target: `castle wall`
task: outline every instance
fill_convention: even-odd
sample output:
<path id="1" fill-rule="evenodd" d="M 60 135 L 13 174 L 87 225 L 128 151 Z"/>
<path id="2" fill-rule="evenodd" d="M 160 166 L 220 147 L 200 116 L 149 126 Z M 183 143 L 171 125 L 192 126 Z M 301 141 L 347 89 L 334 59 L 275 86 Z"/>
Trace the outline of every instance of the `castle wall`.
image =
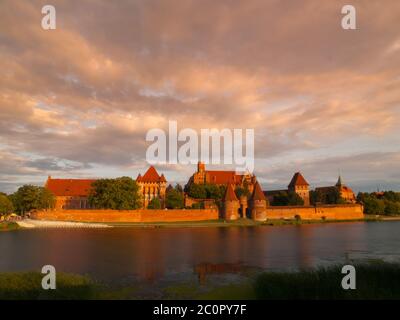
<path id="1" fill-rule="evenodd" d="M 344 204 L 342 205 L 326 205 L 314 207 L 312 206 L 275 206 L 267 207 L 266 212 L 267 219 L 294 219 L 298 215 L 301 219 L 306 220 L 316 220 L 323 219 L 323 217 L 328 220 L 347 220 L 360 219 L 364 218 L 362 205 L 356 204 Z"/>
<path id="2" fill-rule="evenodd" d="M 41 220 L 75 221 L 82 222 L 168 222 L 191 221 L 215 220 L 219 218 L 219 213 L 217 209 L 190 209 L 182 210 L 178 209 L 174 210 L 147 210 L 141 209 L 139 210 L 58 210 L 38 211 L 32 214 L 30 218 Z"/>

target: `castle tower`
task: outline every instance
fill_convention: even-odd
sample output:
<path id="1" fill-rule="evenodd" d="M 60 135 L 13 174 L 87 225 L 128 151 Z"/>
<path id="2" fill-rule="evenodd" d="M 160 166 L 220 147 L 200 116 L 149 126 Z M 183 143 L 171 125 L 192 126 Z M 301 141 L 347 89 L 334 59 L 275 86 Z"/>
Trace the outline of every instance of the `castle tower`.
<path id="1" fill-rule="evenodd" d="M 336 184 L 337 185 L 335 186 L 341 188 L 339 187 L 343 186 L 342 179 L 340 175 L 339 174 L 338 180 Z"/>
<path id="2" fill-rule="evenodd" d="M 197 171 L 198 173 L 205 172 L 205 164 L 203 162 L 199 161 L 197 167 Z"/>
<path id="3" fill-rule="evenodd" d="M 237 198 L 233 188 L 232 184 L 228 184 L 225 195 L 224 200 L 224 219 L 229 221 L 230 220 L 237 220 L 239 217 L 238 211 L 239 209 L 239 201 Z"/>
<path id="4" fill-rule="evenodd" d="M 296 172 L 293 177 L 289 185 L 288 186 L 288 191 L 297 193 L 303 200 L 304 202 L 304 206 L 309 206 L 310 204 L 309 185 L 307 181 L 305 179 L 300 172 Z"/>
<path id="5" fill-rule="evenodd" d="M 267 217 L 266 216 L 266 211 L 267 201 L 263 192 L 258 182 L 256 182 L 252 196 L 251 201 L 251 217 L 253 220 L 260 221 L 265 221 Z"/>
<path id="6" fill-rule="evenodd" d="M 157 198 L 161 201 L 161 206 L 164 207 L 165 203 L 165 199 L 167 180 L 163 174 L 159 175 L 154 166 L 150 166 L 144 175 L 139 174 L 136 180 L 141 190 L 143 197 L 143 204 L 145 209 L 153 198 Z"/>

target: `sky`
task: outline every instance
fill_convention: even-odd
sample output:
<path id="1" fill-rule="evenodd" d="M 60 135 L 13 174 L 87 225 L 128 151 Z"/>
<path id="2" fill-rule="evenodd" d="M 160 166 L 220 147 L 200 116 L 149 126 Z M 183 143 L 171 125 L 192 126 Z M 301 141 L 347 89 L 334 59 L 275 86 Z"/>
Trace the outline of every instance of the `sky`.
<path id="1" fill-rule="evenodd" d="M 9 193 L 26 183 L 43 185 L 49 174 L 54 178 L 86 178 L 130 176 L 134 178 L 148 168 L 145 155 L 149 143 L 144 139 L 151 128 L 167 128 L 169 120 L 177 121 L 179 129 L 192 128 L 198 131 L 202 128 L 253 128 L 255 133 L 255 174 L 265 190 L 286 187 L 295 171 L 301 171 L 312 187 L 335 184 L 339 172 L 344 182 L 356 191 L 400 190 L 400 0 L 369 1 L 213 0 L 116 1 L 76 0 L 50 2 L 56 9 L 56 30 L 43 30 L 41 10 L 49 1 L 0 0 L 0 191 Z M 196 169 L 194 165 L 156 165 L 171 183 L 185 183 Z M 357 30 L 344 30 L 341 26 L 341 7 L 350 3 L 356 8 Z M 214 169 L 226 169 L 226 166 L 208 166 Z"/>

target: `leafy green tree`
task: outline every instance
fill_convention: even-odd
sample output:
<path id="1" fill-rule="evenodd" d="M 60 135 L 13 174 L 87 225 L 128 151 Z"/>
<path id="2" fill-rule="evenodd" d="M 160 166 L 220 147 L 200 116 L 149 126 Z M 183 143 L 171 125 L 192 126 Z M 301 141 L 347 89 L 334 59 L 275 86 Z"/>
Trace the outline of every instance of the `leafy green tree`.
<path id="1" fill-rule="evenodd" d="M 149 209 L 161 209 L 161 203 L 158 197 L 154 197 L 149 203 L 147 207 Z"/>
<path id="2" fill-rule="evenodd" d="M 314 190 L 310 191 L 310 200 L 311 204 L 316 205 L 314 204 L 320 203 L 324 203 L 325 199 L 324 195 L 321 191 L 317 190 Z"/>
<path id="3" fill-rule="evenodd" d="M 399 192 L 389 191 L 385 191 L 383 194 L 383 199 L 394 202 L 400 202 L 400 194 Z"/>
<path id="4" fill-rule="evenodd" d="M 385 204 L 383 200 L 377 199 L 374 197 L 365 197 L 363 202 L 364 206 L 364 212 L 367 214 L 381 215 L 385 213 Z"/>
<path id="5" fill-rule="evenodd" d="M 90 205 L 95 208 L 121 210 L 131 210 L 141 208 L 142 204 L 140 189 L 136 181 L 129 177 L 122 177 L 114 179 L 99 179 L 92 183 L 92 190 L 88 198 Z"/>
<path id="6" fill-rule="evenodd" d="M 385 200 L 384 202 L 385 206 L 384 213 L 387 215 L 400 215 L 400 202 L 391 201 Z"/>
<path id="7" fill-rule="evenodd" d="M 224 194 L 224 189 L 217 185 L 213 184 L 207 184 L 206 183 L 205 188 L 207 194 L 206 197 L 207 199 L 211 199 L 218 200 L 223 198 Z"/>
<path id="8" fill-rule="evenodd" d="M 297 193 L 293 192 L 288 192 L 288 205 L 293 206 L 300 205 L 304 205 L 304 201 Z"/>
<path id="9" fill-rule="evenodd" d="M 166 195 L 166 207 L 169 209 L 180 209 L 184 207 L 184 200 L 183 191 L 181 187 L 179 189 L 179 185 L 175 186 L 177 187 L 167 190 Z"/>
<path id="10" fill-rule="evenodd" d="M 235 192 L 238 199 L 240 199 L 241 196 L 245 196 L 248 197 L 250 193 L 248 188 L 247 185 L 243 187 L 241 187 L 239 186 L 235 188 Z"/>
<path id="11" fill-rule="evenodd" d="M 205 199 L 207 196 L 207 191 L 205 185 L 192 183 L 189 187 L 188 189 L 188 193 L 190 197 L 197 199 Z"/>
<path id="12" fill-rule="evenodd" d="M 289 206 L 304 205 L 304 201 L 297 193 L 293 192 L 291 192 L 281 191 L 280 193 L 274 196 L 272 204 L 274 206 Z"/>
<path id="13" fill-rule="evenodd" d="M 13 212 L 14 211 L 14 207 L 12 202 L 9 198 L 9 197 L 4 194 L 0 194 L 0 214 L 9 214 Z"/>
<path id="14" fill-rule="evenodd" d="M 15 209 L 18 214 L 23 214 L 32 210 L 37 209 L 48 209 L 53 208 L 55 203 L 55 199 L 54 195 L 51 191 L 46 188 L 37 186 L 29 185 L 25 185 L 21 187 L 13 194 L 10 197 L 13 203 Z"/>

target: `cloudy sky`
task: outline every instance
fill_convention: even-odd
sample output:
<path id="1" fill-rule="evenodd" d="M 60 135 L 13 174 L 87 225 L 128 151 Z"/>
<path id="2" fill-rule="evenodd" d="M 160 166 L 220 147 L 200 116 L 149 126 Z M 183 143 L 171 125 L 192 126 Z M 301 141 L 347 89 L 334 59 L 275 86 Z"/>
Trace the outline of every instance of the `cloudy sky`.
<path id="1" fill-rule="evenodd" d="M 150 128 L 166 128 L 169 120 L 177 120 L 179 128 L 255 128 L 255 173 L 266 190 L 286 186 L 294 172 L 301 171 L 313 187 L 335 183 L 339 170 L 345 182 L 356 190 L 400 189 L 400 0 L 373 1 L 209 0 L 171 0 L 111 1 L 81 0 L 56 1 L 0 0 L 0 191 L 11 192 L 24 183 L 43 184 L 48 175 L 55 177 L 113 177 L 125 175 L 135 177 L 147 168 L 145 135 Z M 165 165 L 156 167 L 172 182 L 186 182 L 196 166 Z M 357 30 L 342 30 L 341 25 L 341 7 L 350 2 L 357 9 Z M 45 31 L 41 28 L 42 6 L 50 3 L 56 7 L 57 29 Z"/>

